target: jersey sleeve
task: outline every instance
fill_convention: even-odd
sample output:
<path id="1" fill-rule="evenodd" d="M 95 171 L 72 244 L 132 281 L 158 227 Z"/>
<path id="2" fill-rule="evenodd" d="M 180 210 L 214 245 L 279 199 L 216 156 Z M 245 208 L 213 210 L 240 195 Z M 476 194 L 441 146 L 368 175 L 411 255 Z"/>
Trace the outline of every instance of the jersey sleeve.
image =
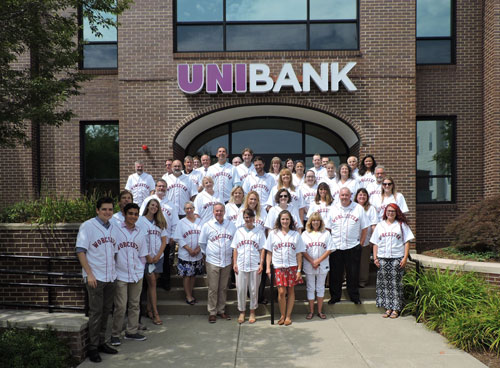
<path id="1" fill-rule="evenodd" d="M 379 222 L 375 228 L 370 239 L 370 243 L 371 243 L 378 246 L 379 244 L 379 239 L 378 241 L 379 235 L 379 233 L 381 228 L 381 224 Z"/>
<path id="2" fill-rule="evenodd" d="M 85 222 L 80 226 L 76 241 L 76 248 L 83 248 L 87 250 L 88 250 L 89 246 L 89 240 L 87 232 L 87 226 Z"/>
<path id="3" fill-rule="evenodd" d="M 404 243 L 415 239 L 414 235 L 411 230 L 409 226 L 406 224 L 402 224 L 403 235 Z"/>
<path id="4" fill-rule="evenodd" d="M 272 247 L 273 236 L 272 232 L 270 232 L 264 244 L 264 249 L 272 253 L 273 245 Z"/>
<path id="5" fill-rule="evenodd" d="M 147 184 L 149 188 L 147 189 L 149 189 L 148 196 L 151 192 L 151 191 L 155 189 L 155 182 L 152 176 L 150 175 L 149 175 L 147 180 Z"/>
<path id="6" fill-rule="evenodd" d="M 403 213 L 408 213 L 409 211 L 406 201 L 403 194 L 401 193 L 397 193 L 397 203 Z"/>
<path id="7" fill-rule="evenodd" d="M 132 179 L 132 175 L 130 175 L 127 180 L 127 182 L 124 188 L 125 189 L 129 191 L 130 191 L 133 184 Z"/>

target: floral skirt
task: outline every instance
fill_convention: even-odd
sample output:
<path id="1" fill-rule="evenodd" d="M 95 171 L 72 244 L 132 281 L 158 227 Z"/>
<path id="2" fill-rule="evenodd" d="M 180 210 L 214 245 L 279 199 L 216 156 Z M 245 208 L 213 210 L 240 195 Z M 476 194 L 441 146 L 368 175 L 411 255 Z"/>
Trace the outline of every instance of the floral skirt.
<path id="1" fill-rule="evenodd" d="M 291 287 L 293 286 L 304 283 L 301 277 L 297 282 L 296 278 L 298 267 L 296 266 L 286 268 L 277 268 L 273 271 L 275 271 L 275 286 L 280 286 Z"/>
<path id="2" fill-rule="evenodd" d="M 202 275 L 203 273 L 203 260 L 201 259 L 197 261 L 187 261 L 180 259 L 178 259 L 178 263 L 177 267 L 178 271 L 178 275 L 183 277 L 188 276 L 193 276 Z"/>

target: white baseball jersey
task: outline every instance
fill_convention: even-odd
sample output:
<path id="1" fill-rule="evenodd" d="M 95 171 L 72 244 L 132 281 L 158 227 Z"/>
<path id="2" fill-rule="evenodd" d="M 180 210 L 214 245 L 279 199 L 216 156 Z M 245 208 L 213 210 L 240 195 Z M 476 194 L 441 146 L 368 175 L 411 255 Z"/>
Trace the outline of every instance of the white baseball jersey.
<path id="1" fill-rule="evenodd" d="M 308 208 L 314 200 L 317 193 L 317 184 L 315 184 L 311 187 L 310 187 L 305 183 L 301 185 L 300 190 L 302 197 L 303 202 L 306 208 Z"/>
<path id="2" fill-rule="evenodd" d="M 280 212 L 282 211 L 281 207 L 277 206 L 273 206 L 269 211 L 265 220 L 265 227 L 269 229 L 274 229 L 276 221 Z M 290 206 L 288 206 L 287 210 L 291 213 L 296 229 L 300 229 L 304 227 L 303 226 L 299 213 L 297 209 Z"/>
<path id="3" fill-rule="evenodd" d="M 357 180 L 359 180 L 359 170 L 358 168 L 354 168 L 356 169 L 352 170 L 352 177 Z"/>
<path id="4" fill-rule="evenodd" d="M 146 228 L 142 226 L 135 226 L 131 232 L 123 223 L 120 227 L 117 227 L 116 244 L 117 249 L 116 262 L 117 279 L 124 282 L 131 283 L 137 282 L 143 278 L 145 265 L 139 257 L 145 257 L 148 253 Z"/>
<path id="5" fill-rule="evenodd" d="M 206 168 L 202 166 L 203 167 L 201 167 L 195 170 L 198 171 L 200 173 L 202 178 L 208 175 L 208 169 L 210 168 Z"/>
<path id="6" fill-rule="evenodd" d="M 202 184 L 203 175 L 200 171 L 196 170 L 192 170 L 188 175 L 184 170 L 184 175 L 186 175 L 193 183 L 196 189 L 197 190 Z"/>
<path id="7" fill-rule="evenodd" d="M 303 232 L 301 236 L 305 246 L 305 251 L 311 258 L 316 259 L 320 258 L 324 253 L 334 251 L 330 233 L 326 229 L 322 232 L 315 232 L 317 231 L 307 232 L 308 231 Z M 304 273 L 309 274 L 326 274 L 329 270 L 329 259 L 328 257 L 320 263 L 320 266 L 316 269 L 314 269 L 309 261 L 304 257 L 303 267 Z"/>
<path id="8" fill-rule="evenodd" d="M 291 201 L 288 205 L 295 208 L 298 210 L 302 208 L 306 207 L 303 200 L 303 196 L 301 191 L 299 188 L 295 188 L 295 190 L 291 190 L 291 188 L 286 188 L 282 187 L 288 191 L 291 197 Z M 268 199 L 265 204 L 270 206 L 274 206 L 278 204 L 275 200 L 275 198 L 276 194 L 279 190 L 277 185 L 272 188 L 269 196 Z"/>
<path id="9" fill-rule="evenodd" d="M 225 206 L 225 219 L 226 219 L 232 222 L 236 225 L 236 221 L 241 210 L 243 208 L 241 204 L 239 208 L 235 203 L 227 203 Z"/>
<path id="10" fill-rule="evenodd" d="M 331 205 L 327 205 L 327 203 L 321 200 L 319 204 L 314 201 L 313 201 L 309 207 L 306 218 L 310 218 L 314 212 L 318 212 L 321 216 L 323 220 L 324 221 L 325 221 L 328 215 Z"/>
<path id="11" fill-rule="evenodd" d="M 274 179 L 269 173 L 265 173 L 261 177 L 256 174 L 252 175 L 252 174 L 247 176 L 243 184 L 243 189 L 246 194 L 250 192 L 250 191 L 254 191 L 258 193 L 260 202 L 261 204 L 265 204 L 267 201 L 271 192 L 271 190 L 276 184 Z"/>
<path id="12" fill-rule="evenodd" d="M 367 188 L 367 186 L 371 183 L 376 183 L 376 178 L 374 174 L 369 172 L 366 172 L 363 176 L 359 175 L 358 178 L 359 183 L 360 187 Z"/>
<path id="13" fill-rule="evenodd" d="M 383 220 L 384 211 L 388 204 L 394 203 L 398 205 L 401 210 L 405 214 L 409 212 L 405 199 L 402 193 L 397 193 L 395 198 L 393 194 L 389 197 L 384 197 L 383 199 L 381 195 L 376 195 L 371 198 L 371 203 L 376 209 L 378 216 L 379 222 Z"/>
<path id="14" fill-rule="evenodd" d="M 168 175 L 165 175 L 161 178 L 166 181 L 167 185 L 166 192 L 166 196 L 171 206 L 177 209 L 178 214 L 185 215 L 184 208 L 186 202 L 190 201 L 191 197 L 195 196 L 198 192 L 197 187 L 193 183 L 189 177 L 183 174 L 177 177 L 172 174 Z"/>
<path id="15" fill-rule="evenodd" d="M 354 247 L 360 244 L 360 239 L 362 230 L 368 227 L 369 223 L 364 210 L 362 206 L 352 201 L 346 208 L 340 204 L 341 203 L 332 205 L 329 213 L 325 222 L 325 227 L 331 230 L 333 245 L 335 250 L 346 250 Z"/>
<path id="16" fill-rule="evenodd" d="M 113 214 L 113 216 L 111 220 L 114 221 L 116 225 L 119 225 L 125 221 L 124 215 L 123 215 L 122 211 L 116 212 L 118 213 Z"/>
<path id="17" fill-rule="evenodd" d="M 264 233 L 255 227 L 251 230 L 249 230 L 245 227 L 241 227 L 236 230 L 231 247 L 237 250 L 237 263 L 239 272 L 249 272 L 258 270 L 260 263 L 260 256 L 266 240 Z"/>
<path id="18" fill-rule="evenodd" d="M 187 246 L 194 250 L 199 247 L 199 238 L 201 231 L 202 221 L 198 218 L 193 222 L 186 218 L 184 218 L 179 221 L 174 238 L 179 244 L 178 254 L 178 258 L 186 261 L 193 262 L 202 259 L 203 255 L 200 251 L 194 258 L 189 254 L 185 248 Z"/>
<path id="19" fill-rule="evenodd" d="M 232 250 L 231 245 L 236 229 L 234 224 L 230 221 L 224 220 L 222 224 L 215 219 L 212 219 L 203 225 L 201 231 L 199 240 L 202 251 L 206 256 L 206 262 L 219 267 L 226 267 L 232 263 Z"/>
<path id="20" fill-rule="evenodd" d="M 265 221 L 267 217 L 267 212 L 265 208 L 261 207 L 260 213 L 260 217 L 259 215 L 258 218 L 256 213 L 255 222 L 255 227 L 259 230 L 264 232 L 266 229 L 265 225 Z M 240 212 L 236 221 L 236 227 L 238 228 L 246 225 L 245 224 L 243 217 L 243 211 L 240 211 Z"/>
<path id="21" fill-rule="evenodd" d="M 195 199 L 194 203 L 195 207 L 195 212 L 193 212 L 201 218 L 202 225 L 213 218 L 213 206 L 218 203 L 221 203 L 221 200 L 216 197 L 211 195 L 205 190 L 201 191 Z"/>
<path id="22" fill-rule="evenodd" d="M 144 200 L 143 204 L 140 210 L 140 215 L 143 215 L 145 209 L 151 198 L 157 199 L 160 203 L 161 209 L 167 223 L 167 235 L 169 239 L 172 238 L 175 231 L 176 226 L 179 221 L 177 210 L 169 205 L 169 201 L 165 195 L 161 200 L 156 193 Z"/>
<path id="23" fill-rule="evenodd" d="M 115 258 L 116 248 L 116 223 L 110 222 L 109 229 L 102 225 L 99 219 L 96 217 L 83 222 L 80 226 L 76 241 L 76 248 L 82 248 L 86 249 L 86 257 L 89 265 L 96 280 L 103 282 L 113 282 L 116 278 Z M 82 268 L 83 277 L 87 277 L 86 271 Z"/>
<path id="24" fill-rule="evenodd" d="M 326 168 L 325 168 L 321 166 L 317 169 L 313 166 L 313 167 L 308 170 L 310 170 L 314 172 L 316 177 L 316 183 L 320 183 L 323 177 L 327 177 L 328 176 Z"/>
<path id="25" fill-rule="evenodd" d="M 167 228 L 163 229 L 159 228 L 156 224 L 153 218 L 152 222 L 144 216 L 141 216 L 135 226 L 140 226 L 146 229 L 146 242 L 149 256 L 153 258 L 157 255 L 161 248 L 162 238 L 165 238 L 165 241 L 168 242 L 168 233 Z M 164 255 L 162 251 L 160 258 L 161 259 Z"/>
<path id="26" fill-rule="evenodd" d="M 264 248 L 272 253 L 272 262 L 275 268 L 290 268 L 288 267 L 298 266 L 296 257 L 298 253 L 302 253 L 305 252 L 305 246 L 300 234 L 296 231 L 290 229 L 286 235 L 281 230 L 277 229 L 269 232 L 268 238 L 265 243 Z"/>
<path id="27" fill-rule="evenodd" d="M 365 212 L 369 225 L 367 232 L 367 235 L 364 244 L 362 244 L 363 247 L 369 245 L 370 243 L 370 238 L 372 234 L 372 226 L 377 224 L 379 222 L 378 217 L 376 210 L 374 206 L 370 205 L 367 211 L 366 209 Z"/>
<path id="28" fill-rule="evenodd" d="M 332 189 L 332 187 L 336 185 L 336 177 L 329 178 L 328 176 L 323 176 L 318 184 L 322 182 L 326 183 L 330 188 L 330 192 Z"/>
<path id="29" fill-rule="evenodd" d="M 368 184 L 368 186 L 364 189 L 366 189 L 370 197 L 370 202 L 372 202 L 372 197 L 377 195 L 381 195 L 382 191 L 382 184 L 377 184 L 379 183 L 375 182 L 373 183 Z"/>
<path id="30" fill-rule="evenodd" d="M 236 167 L 240 180 L 241 183 L 244 184 L 246 179 L 248 176 L 256 174 L 255 169 L 253 163 L 248 167 L 243 163 Z"/>
<path id="31" fill-rule="evenodd" d="M 339 194 L 341 189 L 345 187 L 349 189 L 351 193 L 351 201 L 354 201 L 355 195 L 358 189 L 360 188 L 359 183 L 356 179 L 347 179 L 347 181 L 343 183 L 342 184 L 341 180 L 335 182 L 334 186 L 329 189 L 331 189 L 331 193 L 335 203 L 340 203 L 340 198 Z"/>
<path id="32" fill-rule="evenodd" d="M 399 258 L 404 256 L 405 243 L 414 239 L 414 235 L 408 225 L 397 221 L 395 221 L 391 224 L 387 221 L 382 221 L 377 224 L 369 241 L 377 246 L 377 257 L 382 258 Z"/>
<path id="33" fill-rule="evenodd" d="M 279 175 L 280 174 L 268 173 L 274 180 L 274 185 L 272 186 L 277 185 L 278 185 Z"/>
<path id="34" fill-rule="evenodd" d="M 214 181 L 214 196 L 220 198 L 225 204 L 230 198 L 230 193 L 234 186 L 240 184 L 239 174 L 234 166 L 226 162 L 223 166 L 217 163 L 209 167 L 207 176 L 211 176 Z"/>
<path id="35" fill-rule="evenodd" d="M 301 177 L 303 178 L 298 178 L 296 174 L 294 172 L 292 175 L 292 180 L 293 184 L 295 187 L 299 187 L 304 183 L 305 175 L 305 174 Z"/>
<path id="36" fill-rule="evenodd" d="M 155 183 L 153 177 L 149 174 L 143 172 L 140 176 L 136 173 L 130 175 L 125 186 L 125 189 L 131 192 L 133 196 L 133 202 L 141 206 L 145 198 L 150 195 L 151 191 L 155 189 Z"/>

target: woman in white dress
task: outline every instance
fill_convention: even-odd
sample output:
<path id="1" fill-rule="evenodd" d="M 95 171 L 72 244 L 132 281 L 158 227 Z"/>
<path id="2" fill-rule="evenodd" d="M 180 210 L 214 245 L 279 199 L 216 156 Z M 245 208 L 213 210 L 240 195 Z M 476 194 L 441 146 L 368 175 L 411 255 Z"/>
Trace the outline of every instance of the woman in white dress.
<path id="1" fill-rule="evenodd" d="M 218 203 L 220 203 L 220 200 L 214 196 L 214 188 L 213 190 L 214 183 L 213 179 L 209 176 L 205 176 L 202 181 L 203 191 L 199 193 L 196 197 L 194 202 L 195 208 L 195 214 L 200 218 L 202 226 L 206 222 L 213 218 L 213 206 Z"/>
<path id="2" fill-rule="evenodd" d="M 371 197 L 372 201 L 371 200 L 372 205 L 376 208 L 378 216 L 379 221 L 382 221 L 383 216 L 386 208 L 388 204 L 393 203 L 397 204 L 401 211 L 406 215 L 409 211 L 408 206 L 402 193 L 397 192 L 396 185 L 392 177 L 386 177 L 382 183 L 382 193 L 379 195 L 375 195 Z"/>

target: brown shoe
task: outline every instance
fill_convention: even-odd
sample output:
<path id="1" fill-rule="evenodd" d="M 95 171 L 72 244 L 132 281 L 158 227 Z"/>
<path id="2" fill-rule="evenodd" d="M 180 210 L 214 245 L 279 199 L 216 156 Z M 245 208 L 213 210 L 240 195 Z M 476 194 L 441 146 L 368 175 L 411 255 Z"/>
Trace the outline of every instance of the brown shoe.
<path id="1" fill-rule="evenodd" d="M 223 319 L 230 320 L 231 320 L 231 317 L 225 313 L 220 313 L 216 315 Z"/>
<path id="2" fill-rule="evenodd" d="M 216 316 L 214 315 L 209 315 L 208 319 L 209 323 L 216 323 Z"/>

